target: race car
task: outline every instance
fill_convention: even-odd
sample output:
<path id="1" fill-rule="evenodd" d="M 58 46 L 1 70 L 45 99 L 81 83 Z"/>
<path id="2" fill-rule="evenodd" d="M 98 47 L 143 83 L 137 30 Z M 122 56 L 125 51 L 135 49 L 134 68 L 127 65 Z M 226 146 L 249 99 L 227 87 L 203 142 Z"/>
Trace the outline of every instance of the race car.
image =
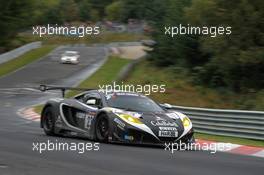
<path id="1" fill-rule="evenodd" d="M 54 98 L 49 100 L 45 105 L 41 114 L 41 127 L 47 135 L 53 135 L 72 136 L 83 137 L 101 142 L 118 142 L 136 144 L 163 144 L 169 142 L 176 143 L 180 141 L 183 143 L 193 143 L 194 141 L 192 123 L 187 116 L 179 112 L 170 110 L 168 105 L 161 105 L 155 102 L 146 96 L 135 92 L 111 91 L 106 91 L 89 89 L 85 89 L 61 87 L 41 85 L 40 88 L 41 91 L 54 90 L 62 90 L 63 98 Z M 64 98 L 65 90 L 79 90 L 84 91 L 72 98 Z"/>
<path id="2" fill-rule="evenodd" d="M 62 54 L 61 59 L 61 63 L 77 64 L 79 63 L 79 58 L 80 56 L 78 52 L 76 51 L 66 51 Z"/>

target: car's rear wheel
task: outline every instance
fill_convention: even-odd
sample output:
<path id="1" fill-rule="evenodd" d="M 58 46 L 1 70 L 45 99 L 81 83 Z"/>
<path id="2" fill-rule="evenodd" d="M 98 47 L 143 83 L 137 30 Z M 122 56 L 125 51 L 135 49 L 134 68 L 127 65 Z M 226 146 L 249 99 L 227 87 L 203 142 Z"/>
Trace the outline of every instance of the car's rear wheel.
<path id="1" fill-rule="evenodd" d="M 46 135 L 55 135 L 54 131 L 55 125 L 54 116 L 53 111 L 51 107 L 48 107 L 44 109 L 43 115 L 42 117 L 44 118 L 42 118 L 44 133 L 45 131 Z"/>
<path id="2" fill-rule="evenodd" d="M 98 141 L 103 142 L 108 142 L 109 130 L 109 126 L 108 117 L 104 114 L 103 114 L 99 116 L 96 123 L 96 137 Z"/>

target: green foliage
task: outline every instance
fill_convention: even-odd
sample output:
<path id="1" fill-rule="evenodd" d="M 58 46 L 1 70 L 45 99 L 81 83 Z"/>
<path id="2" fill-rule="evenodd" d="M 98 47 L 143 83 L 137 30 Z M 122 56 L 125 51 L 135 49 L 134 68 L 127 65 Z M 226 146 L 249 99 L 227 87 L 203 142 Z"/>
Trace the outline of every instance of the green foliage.
<path id="1" fill-rule="evenodd" d="M 220 1 L 216 0 L 163 0 L 163 4 L 156 5 L 145 10 L 146 14 L 160 14 L 149 20 L 154 30 L 152 37 L 157 43 L 151 52 L 151 58 L 157 65 L 164 66 L 174 65 L 186 68 L 195 76 L 196 83 L 204 84 L 213 87 L 227 87 L 235 91 L 247 91 L 251 89 L 260 89 L 264 87 L 264 10 L 264 2 L 259 0 L 254 1 L 244 0 L 233 1 L 225 0 Z M 220 35 L 213 37 L 202 35 L 179 35 L 172 37 L 164 34 L 164 26 L 178 26 L 181 25 L 216 27 L 221 26 L 226 27 L 230 26 L 232 31 L 231 35 Z M 152 4 L 159 4 L 154 0 Z"/>
<path id="2" fill-rule="evenodd" d="M 191 7 L 186 9 L 186 16 L 191 23 L 194 24 L 210 26 L 232 26 L 232 34 L 227 36 L 221 36 L 214 38 L 202 36 L 200 38 L 201 51 L 205 54 L 210 55 L 209 61 L 202 66 L 199 78 L 203 80 L 203 82 L 215 86 L 225 86 L 237 91 L 243 91 L 251 88 L 258 89 L 264 87 L 264 25 L 263 21 L 264 17 L 264 13 L 262 9 L 264 8 L 264 1 L 250 1 L 246 0 L 232 1 L 224 0 L 226 1 L 206 0 L 193 0 Z"/>
<path id="3" fill-rule="evenodd" d="M 112 20 L 116 21 L 121 19 L 122 12 L 123 6 L 123 2 L 121 1 L 116 1 L 106 7 L 105 10 L 106 17 L 108 20 Z"/>
<path id="4" fill-rule="evenodd" d="M 65 21 L 63 21 L 62 13 L 58 6 L 54 6 L 56 7 L 53 7 L 49 9 L 44 13 L 42 18 L 40 19 L 40 23 L 45 24 L 61 24 Z"/>
<path id="5" fill-rule="evenodd" d="M 187 106 L 210 108 L 225 109 L 255 110 L 264 110 L 264 90 L 256 92 L 257 91 L 251 90 L 250 92 L 242 93 L 236 93 L 226 88 L 212 88 L 204 86 L 201 86 L 201 84 L 193 84 L 193 78 L 190 74 L 186 68 L 177 66 L 161 67 L 153 65 L 153 62 L 147 61 L 144 60 L 136 65 L 136 67 L 125 81 L 125 83 L 130 84 L 142 84 L 140 85 L 149 84 L 154 84 L 159 85 L 164 84 L 166 85 L 166 89 L 165 93 L 152 93 L 151 97 L 159 102 L 174 104 L 174 105 Z"/>
<path id="6" fill-rule="evenodd" d="M 194 64 L 198 62 L 199 56 L 197 39 L 193 36 L 183 35 L 179 35 L 173 38 L 170 35 L 164 35 L 165 27 L 176 26 L 180 24 L 187 25 L 186 21 L 184 17 L 184 8 L 190 4 L 190 0 L 182 0 L 178 1 L 168 0 L 163 2 L 165 6 L 160 5 L 158 6 L 154 6 L 155 8 L 154 12 L 160 14 L 161 17 L 158 18 L 158 20 L 152 20 L 152 23 L 155 30 L 153 34 L 153 39 L 158 42 L 154 47 L 154 51 L 149 53 L 151 53 L 151 58 L 159 65 L 163 66 L 167 66 L 173 64 L 177 64 L 183 66 L 189 66 L 190 64 Z M 194 55 L 196 58 L 194 61 Z"/>
<path id="7" fill-rule="evenodd" d="M 201 139 L 214 141 L 221 142 L 237 144 L 244 145 L 255 146 L 260 147 L 264 147 L 264 142 L 259 140 L 247 139 L 234 137 L 224 136 L 219 136 L 208 134 L 198 133 L 196 132 L 194 136 L 197 139 Z"/>
<path id="8" fill-rule="evenodd" d="M 120 57 L 110 57 L 102 67 L 98 70 L 90 77 L 83 81 L 78 85 L 78 87 L 83 88 L 95 88 L 95 89 L 99 88 L 99 85 L 104 85 L 111 84 L 117 77 L 122 68 L 131 62 L 131 60 L 119 58 Z M 67 93 L 67 97 L 70 97 L 75 95 L 79 92 L 74 91 L 70 91 Z"/>
<path id="9" fill-rule="evenodd" d="M 62 18 L 64 22 L 70 22 L 75 21 L 79 19 L 79 9 L 77 5 L 74 0 L 61 0 L 59 6 L 60 11 L 62 15 Z"/>
<path id="10" fill-rule="evenodd" d="M 94 16 L 96 12 L 96 15 L 99 19 L 103 19 L 105 16 L 105 8 L 115 0 L 90 0 L 92 5 L 93 10 L 94 10 L 93 12 Z"/>
<path id="11" fill-rule="evenodd" d="M 235 1 L 225 0 L 148 0 L 143 1 L 141 0 L 44 0 L 39 1 L 29 0 L 14 0 L 10 1 L 2 1 L 0 7 L 0 52 L 4 51 L 12 45 L 19 45 L 20 41 L 11 41 L 16 37 L 17 33 L 32 25 L 45 24 L 61 24 L 70 23 L 76 21 L 97 21 L 106 18 L 110 20 L 125 21 L 131 18 L 143 20 L 146 20 L 153 30 L 151 36 L 157 43 L 150 52 L 150 57 L 157 65 L 164 66 L 174 65 L 185 68 L 195 76 L 195 82 L 198 84 L 204 84 L 213 87 L 226 87 L 236 91 L 241 91 L 245 92 L 253 89 L 258 90 L 264 88 L 264 1 L 260 0 L 239 0 Z M 231 35 L 220 35 L 216 37 L 192 35 L 178 35 L 173 38 L 164 34 L 165 31 L 164 26 L 180 26 L 178 24 L 194 26 L 215 26 L 232 27 L 232 31 Z"/>
<path id="12" fill-rule="evenodd" d="M 127 22 L 128 19 L 139 19 L 141 20 L 154 18 L 158 14 L 152 13 L 150 12 L 152 12 L 158 8 L 158 9 L 160 8 L 158 5 L 158 4 L 162 6 L 163 8 L 166 3 L 167 0 L 162 1 L 158 0 L 143 0 L 145 1 L 139 0 L 122 0 L 123 4 L 122 14 L 121 19 L 122 21 Z M 151 16 L 151 15 L 155 15 L 155 16 Z"/>
<path id="13" fill-rule="evenodd" d="M 12 72 L 34 61 L 38 59 L 39 59 L 44 56 L 52 50 L 56 46 L 50 45 L 46 45 L 40 48 L 35 49 L 24 54 L 14 59 L 4 63 L 0 64 L 0 77 Z"/>
<path id="14" fill-rule="evenodd" d="M 89 0 L 81 0 L 78 4 L 80 16 L 80 18 L 82 21 L 86 21 L 91 20 L 91 15 L 92 5 Z"/>
<path id="15" fill-rule="evenodd" d="M 9 40 L 15 37 L 17 31 L 22 29 L 27 26 L 28 26 L 32 23 L 31 19 L 32 13 L 33 15 L 34 7 L 35 5 L 33 0 L 22 1 L 20 0 L 14 0 L 10 1 L 1 1 L 0 10 L 0 34 L 1 32 L 0 39 L 0 46 L 7 45 Z"/>

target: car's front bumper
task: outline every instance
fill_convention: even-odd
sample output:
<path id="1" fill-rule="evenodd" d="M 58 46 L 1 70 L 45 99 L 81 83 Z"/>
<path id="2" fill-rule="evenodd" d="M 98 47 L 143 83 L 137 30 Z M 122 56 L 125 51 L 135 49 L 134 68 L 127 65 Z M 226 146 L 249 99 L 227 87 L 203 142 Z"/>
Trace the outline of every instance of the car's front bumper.
<path id="1" fill-rule="evenodd" d="M 194 133 L 192 128 L 187 134 L 186 134 L 179 139 L 178 138 L 166 137 L 154 137 L 154 136 L 150 134 L 133 127 L 128 127 L 125 129 L 124 130 L 119 128 L 120 127 L 115 127 L 112 134 L 110 142 L 119 142 L 131 144 L 148 144 L 163 145 L 170 142 L 173 143 L 180 143 L 178 142 L 185 143 L 193 143 L 194 141 L 193 135 Z"/>

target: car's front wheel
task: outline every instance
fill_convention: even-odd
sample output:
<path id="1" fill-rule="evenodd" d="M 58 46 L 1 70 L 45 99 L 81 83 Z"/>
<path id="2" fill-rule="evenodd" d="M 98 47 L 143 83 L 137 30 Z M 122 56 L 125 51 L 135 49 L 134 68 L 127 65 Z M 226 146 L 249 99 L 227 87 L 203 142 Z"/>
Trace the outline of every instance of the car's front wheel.
<path id="1" fill-rule="evenodd" d="M 56 135 L 54 134 L 55 122 L 54 115 L 51 107 L 48 107 L 44 109 L 42 119 L 43 127 L 44 131 L 46 134 L 47 135 Z"/>
<path id="2" fill-rule="evenodd" d="M 103 114 L 99 116 L 98 117 L 96 124 L 96 137 L 98 141 L 103 142 L 108 142 L 109 130 L 109 124 L 107 115 Z"/>

